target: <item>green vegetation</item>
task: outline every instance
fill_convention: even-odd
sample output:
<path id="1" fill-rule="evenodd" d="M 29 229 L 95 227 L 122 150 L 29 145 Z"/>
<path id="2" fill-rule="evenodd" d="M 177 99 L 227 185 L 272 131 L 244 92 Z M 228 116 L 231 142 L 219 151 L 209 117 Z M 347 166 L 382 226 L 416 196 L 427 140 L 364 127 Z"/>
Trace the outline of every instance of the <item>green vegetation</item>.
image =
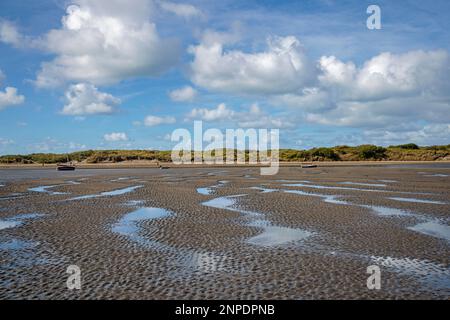
<path id="1" fill-rule="evenodd" d="M 411 144 L 407 144 L 395 146 L 391 146 L 388 148 L 397 148 L 411 150 L 418 150 L 419 148 L 419 146 L 413 143 L 409 143 Z"/>
<path id="2" fill-rule="evenodd" d="M 382 159 L 386 158 L 386 153 L 387 149 L 382 147 L 380 147 L 373 145 L 365 145 L 357 147 L 358 151 L 358 156 L 363 160 L 375 160 Z"/>
<path id="3" fill-rule="evenodd" d="M 361 161 L 366 160 L 379 161 L 383 160 L 394 161 L 425 161 L 450 160 L 450 145 L 422 147 L 412 144 L 393 146 L 386 148 L 374 145 L 348 146 L 339 146 L 328 148 L 323 147 L 306 150 L 282 149 L 279 152 L 281 162 L 288 162 L 327 161 Z M 0 156 L 0 164 L 54 164 L 67 162 L 67 160 L 79 163 L 116 163 L 128 161 L 138 161 L 142 160 L 160 162 L 171 162 L 171 151 L 143 150 L 88 150 L 64 154 L 48 154 L 40 153 L 25 155 L 10 155 Z M 246 151 L 244 159 L 248 160 L 250 152 Z M 235 159 L 238 151 L 234 150 Z M 224 157 L 227 150 L 223 150 Z M 191 152 L 191 159 L 195 155 Z M 213 150 L 212 155 L 216 153 Z"/>

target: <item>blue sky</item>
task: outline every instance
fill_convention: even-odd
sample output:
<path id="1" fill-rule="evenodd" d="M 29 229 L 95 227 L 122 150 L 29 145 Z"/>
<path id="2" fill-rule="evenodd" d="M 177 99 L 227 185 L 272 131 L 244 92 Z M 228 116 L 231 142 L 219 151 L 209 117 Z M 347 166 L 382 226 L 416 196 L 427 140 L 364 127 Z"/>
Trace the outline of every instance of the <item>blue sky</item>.
<path id="1" fill-rule="evenodd" d="M 82 0 L 67 1 L 51 0 L 1 0 L 0 8 L 0 154 L 43 152 L 64 152 L 88 149 L 171 149 L 174 144 L 168 137 L 175 128 L 193 128 L 193 120 L 203 120 L 205 128 L 280 128 L 281 146 L 301 149 L 319 146 L 371 143 L 385 145 L 413 142 L 424 145 L 450 143 L 450 18 L 450 2 L 438 0 L 431 3 L 420 1 L 335 1 L 331 0 L 277 1 L 179 1 L 135 0 L 130 1 Z M 366 28 L 367 8 L 371 3 L 381 7 L 382 30 L 370 30 Z"/>

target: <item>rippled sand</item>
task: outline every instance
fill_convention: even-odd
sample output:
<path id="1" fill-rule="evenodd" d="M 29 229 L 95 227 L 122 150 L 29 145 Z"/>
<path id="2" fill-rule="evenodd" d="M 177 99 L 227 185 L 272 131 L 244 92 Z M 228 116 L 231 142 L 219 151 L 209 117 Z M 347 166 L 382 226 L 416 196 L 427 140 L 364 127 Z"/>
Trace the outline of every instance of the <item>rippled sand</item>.
<path id="1" fill-rule="evenodd" d="M 450 168 L 359 167 L 318 167 L 314 169 L 282 168 L 277 176 L 261 177 L 257 168 L 179 169 L 80 170 L 69 174 L 46 171 L 42 174 L 31 170 L 28 179 L 26 172 L 9 170 L 3 176 L 0 191 L 0 299 L 354 299 L 450 299 Z M 69 291 L 66 287 L 68 265 L 78 265 L 82 273 L 82 290 Z M 382 288 L 378 291 L 367 290 L 367 266 L 378 265 L 381 269 Z"/>

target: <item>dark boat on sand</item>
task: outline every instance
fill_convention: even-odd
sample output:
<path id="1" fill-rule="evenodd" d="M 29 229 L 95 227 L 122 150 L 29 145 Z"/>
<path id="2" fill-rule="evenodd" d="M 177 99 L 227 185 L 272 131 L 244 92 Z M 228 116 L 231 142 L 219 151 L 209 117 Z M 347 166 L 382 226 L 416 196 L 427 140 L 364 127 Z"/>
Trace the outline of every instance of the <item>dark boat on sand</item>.
<path id="1" fill-rule="evenodd" d="M 58 163 L 57 166 L 57 170 L 60 171 L 74 171 L 76 169 L 74 164 L 72 163 L 74 162 L 69 161 L 69 157 L 67 155 L 67 162 L 64 164 Z"/>
<path id="2" fill-rule="evenodd" d="M 311 168 L 317 168 L 317 165 L 312 163 L 308 163 L 310 164 L 302 164 L 302 165 L 301 167 L 306 169 Z"/>
<path id="3" fill-rule="evenodd" d="M 76 169 L 74 165 L 70 164 L 58 164 L 57 166 L 57 170 L 60 171 L 74 171 Z"/>

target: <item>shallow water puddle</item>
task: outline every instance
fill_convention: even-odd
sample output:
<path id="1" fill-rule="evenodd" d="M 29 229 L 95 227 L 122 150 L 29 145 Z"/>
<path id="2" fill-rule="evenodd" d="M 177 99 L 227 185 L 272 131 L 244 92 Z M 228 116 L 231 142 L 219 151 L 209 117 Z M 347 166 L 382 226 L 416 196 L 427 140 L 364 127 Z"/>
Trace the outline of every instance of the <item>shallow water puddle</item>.
<path id="1" fill-rule="evenodd" d="M 247 239 L 247 243 L 260 246 L 274 246 L 281 245 L 292 242 L 303 240 L 313 235 L 313 233 L 305 230 L 299 229 L 294 229 L 285 227 L 273 226 L 267 226 L 263 228 L 263 233 Z"/>
<path id="2" fill-rule="evenodd" d="M 67 193 L 62 192 L 56 192 L 48 190 L 56 187 L 63 186 L 61 185 L 51 185 L 49 186 L 40 186 L 32 188 L 27 189 L 32 192 L 45 193 L 52 195 L 63 195 Z"/>
<path id="3" fill-rule="evenodd" d="M 197 188 L 197 193 L 204 195 L 211 195 L 214 191 L 213 187 L 203 187 L 201 188 Z"/>
<path id="4" fill-rule="evenodd" d="M 379 184 L 369 183 L 353 182 L 345 181 L 347 182 L 339 182 L 339 184 L 348 185 L 357 185 L 364 186 L 383 187 L 387 187 L 387 185 L 385 184 Z"/>
<path id="5" fill-rule="evenodd" d="M 287 243 L 295 242 L 303 240 L 314 234 L 306 230 L 289 228 L 285 227 L 273 226 L 270 221 L 258 218 L 258 219 L 245 224 L 247 226 L 260 228 L 262 229 L 262 233 L 246 240 L 246 242 L 253 245 L 270 247 L 271 246 L 276 246 L 283 245 Z M 256 212 L 244 210 L 237 208 L 237 199 L 247 195 L 236 195 L 216 198 L 206 202 L 201 205 L 238 212 L 252 218 L 264 216 L 264 214 Z"/>
<path id="6" fill-rule="evenodd" d="M 409 228 L 408 229 L 428 235 L 434 237 L 444 239 L 450 242 L 450 226 L 442 224 L 438 221 L 428 221 Z"/>
<path id="7" fill-rule="evenodd" d="M 342 190 L 370 192 L 393 193 L 408 194 L 420 194 L 424 195 L 429 193 L 420 193 L 406 192 L 389 190 L 381 189 L 372 189 L 352 188 L 348 187 L 328 186 L 316 185 L 310 184 L 297 183 L 293 184 L 283 184 L 283 186 L 292 187 L 300 187 L 318 189 Z"/>
<path id="8" fill-rule="evenodd" d="M 112 231 L 121 235 L 127 236 L 131 240 L 147 248 L 165 253 L 172 257 L 172 262 L 182 269 L 174 275 L 188 275 L 193 272 L 198 271 L 206 273 L 221 271 L 225 269 L 226 256 L 210 252 L 197 252 L 187 249 L 170 247 L 172 246 L 148 238 L 140 234 L 139 222 L 148 220 L 161 219 L 174 215 L 174 213 L 166 209 L 153 207 L 142 207 L 122 217 L 117 223 L 112 226 Z"/>
<path id="9" fill-rule="evenodd" d="M 301 195 L 306 196 L 310 196 L 323 198 L 323 201 L 329 203 L 343 205 L 355 205 L 345 201 L 341 200 L 337 200 L 343 196 L 334 195 L 330 195 L 318 194 L 310 193 L 299 190 L 280 190 L 286 193 Z"/>
<path id="10" fill-rule="evenodd" d="M 280 190 L 276 189 L 272 189 L 263 187 L 250 187 L 249 189 L 261 191 L 263 193 L 268 193 L 277 192 Z"/>
<path id="11" fill-rule="evenodd" d="M 111 180 L 111 182 L 115 182 L 124 181 L 132 179 L 138 179 L 135 177 L 121 177 Z"/>
<path id="12" fill-rule="evenodd" d="M 363 205 L 359 205 L 359 206 L 367 208 L 371 210 L 375 213 L 380 216 L 415 216 L 415 215 L 405 210 L 387 207 L 379 206 Z"/>
<path id="13" fill-rule="evenodd" d="M 323 198 L 323 201 L 329 203 L 343 205 L 348 205 L 361 207 L 369 209 L 379 216 L 418 216 L 413 214 L 408 211 L 400 209 L 393 208 L 381 206 L 377 206 L 365 205 L 350 203 L 346 201 L 342 200 L 338 200 L 341 196 L 332 195 L 328 195 L 309 193 L 303 191 L 297 190 L 281 190 L 286 193 L 297 194 L 306 196 L 310 196 L 319 197 Z"/>
<path id="14" fill-rule="evenodd" d="M 99 194 L 94 194 L 81 196 L 68 199 L 67 200 L 67 201 L 80 200 L 96 198 L 110 196 L 117 196 L 132 192 L 135 190 L 144 187 L 141 185 L 137 186 L 133 186 L 121 189 L 114 190 L 112 191 L 103 192 Z"/>
<path id="15" fill-rule="evenodd" d="M 448 203 L 440 201 L 427 200 L 412 198 L 391 197 L 390 197 L 389 198 L 389 199 L 402 202 L 422 203 L 429 204 L 439 204 L 443 205 Z"/>
<path id="16" fill-rule="evenodd" d="M 52 195 L 63 195 L 68 193 L 62 192 L 55 192 L 48 189 L 50 189 L 55 188 L 60 186 L 69 185 L 77 185 L 81 184 L 81 182 L 70 180 L 71 181 L 67 181 L 63 184 L 55 185 L 43 186 L 39 186 L 27 189 L 32 192 L 45 193 Z"/>
<path id="17" fill-rule="evenodd" d="M 122 218 L 113 226 L 112 230 L 117 233 L 131 237 L 136 237 L 138 233 L 139 229 L 137 223 L 141 221 L 162 218 L 169 216 L 171 214 L 170 211 L 164 209 L 151 207 L 144 207 L 136 210 L 132 212 L 127 214 Z"/>
<path id="18" fill-rule="evenodd" d="M 30 249 L 35 248 L 38 244 L 37 242 L 20 240 L 18 239 L 13 239 L 8 241 L 2 242 L 0 244 L 0 250 L 5 250 L 3 251 L 10 250 L 19 250 Z"/>
<path id="19" fill-rule="evenodd" d="M 0 230 L 11 228 L 13 228 L 18 226 L 22 223 L 19 221 L 14 221 L 0 220 Z"/>
<path id="20" fill-rule="evenodd" d="M 70 180 L 72 181 L 68 181 L 65 183 L 69 184 L 74 185 L 80 185 L 81 183 L 82 182 L 74 181 Z"/>
<path id="21" fill-rule="evenodd" d="M 380 265 L 393 271 L 401 275 L 412 276 L 422 283 L 432 288 L 450 289 L 450 269 L 442 265 L 430 261 L 424 260 L 405 258 L 381 257 L 372 256 L 371 259 L 375 264 Z"/>
<path id="22" fill-rule="evenodd" d="M 236 198 L 246 196 L 246 193 L 241 195 L 227 196 L 215 198 L 208 201 L 202 203 L 202 205 L 206 206 L 220 209 L 224 209 L 238 212 L 242 212 L 247 213 L 247 211 L 243 211 L 239 209 L 233 208 L 236 206 L 237 202 Z M 259 212 L 258 215 L 260 215 Z"/>
<path id="23" fill-rule="evenodd" d="M 224 186 L 224 185 L 229 183 L 229 181 L 223 180 L 217 182 L 220 184 L 207 187 L 201 187 L 196 189 L 197 191 L 197 193 L 204 195 L 209 195 L 213 194 L 215 189 L 219 188 Z"/>
<path id="24" fill-rule="evenodd" d="M 305 180 L 276 180 L 276 182 L 283 183 L 312 183 L 311 181 Z"/>
<path id="25" fill-rule="evenodd" d="M 25 219 L 26 220 L 38 218 L 44 216 L 43 214 L 33 213 L 29 214 L 24 214 L 15 216 L 1 220 L 0 221 L 0 230 L 12 228 L 17 227 L 23 224 Z"/>
<path id="26" fill-rule="evenodd" d="M 214 176 L 218 175 L 229 172 L 224 170 L 222 171 L 218 171 L 210 172 L 206 175 L 210 176 Z"/>
<path id="27" fill-rule="evenodd" d="M 449 177 L 450 175 L 444 174 L 432 174 L 430 175 L 426 175 L 424 176 L 431 177 Z"/>
<path id="28" fill-rule="evenodd" d="M 379 182 L 388 183 L 396 183 L 399 181 L 395 180 L 378 180 Z"/>

